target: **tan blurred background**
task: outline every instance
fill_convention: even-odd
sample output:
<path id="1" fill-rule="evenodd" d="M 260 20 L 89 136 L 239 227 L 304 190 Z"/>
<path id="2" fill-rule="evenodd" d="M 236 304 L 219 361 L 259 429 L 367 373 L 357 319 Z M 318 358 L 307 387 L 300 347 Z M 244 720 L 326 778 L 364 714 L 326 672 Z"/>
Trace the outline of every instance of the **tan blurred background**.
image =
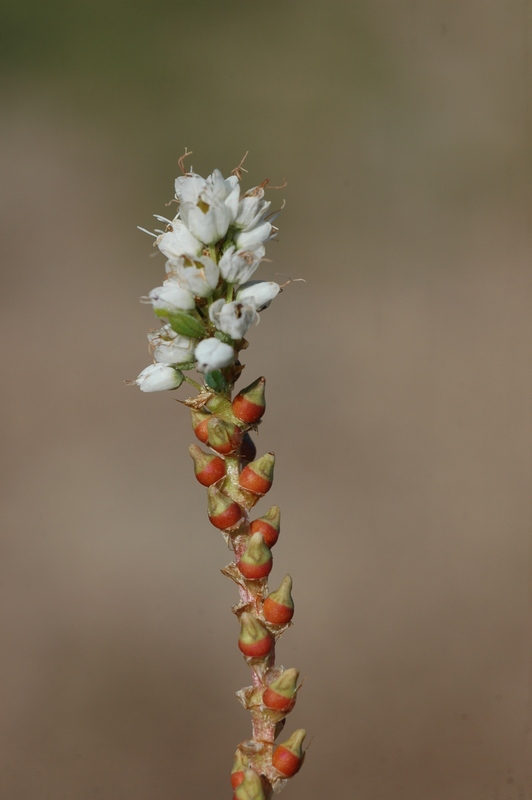
<path id="1" fill-rule="evenodd" d="M 204 493 L 194 481 L 186 447 L 192 440 L 187 415 L 170 394 L 144 395 L 123 385 L 149 363 L 145 335 L 154 318 L 137 299 L 162 281 L 164 261 L 135 226 L 153 227 L 152 213 L 165 214 L 184 147 L 194 150 L 193 166 L 204 174 L 219 166 L 226 175 L 249 149 L 247 187 L 267 177 L 289 185 L 272 199 L 288 203 L 260 276 L 304 277 L 275 301 L 251 336 L 245 377 L 267 376 L 269 406 L 258 448 L 277 452 L 278 470 L 270 500 L 282 506 L 283 526 L 272 584 L 290 571 L 295 583 L 296 624 L 279 646 L 280 663 L 298 667 L 308 677 L 286 732 L 304 726 L 314 738 L 305 768 L 285 791 L 286 800 L 338 797 L 365 800 L 521 800 L 532 797 L 530 658 L 530 428 L 532 332 L 530 322 L 530 4 L 524 0 L 331 0 L 193 2 L 132 0 L 1 0 L 1 179 L 4 492 L 0 617 L 0 800 L 165 800 L 230 798 L 228 776 L 235 744 L 249 734 L 249 719 L 232 694 L 249 679 L 236 645 L 235 590 L 218 572 L 230 555 L 205 516 Z"/>

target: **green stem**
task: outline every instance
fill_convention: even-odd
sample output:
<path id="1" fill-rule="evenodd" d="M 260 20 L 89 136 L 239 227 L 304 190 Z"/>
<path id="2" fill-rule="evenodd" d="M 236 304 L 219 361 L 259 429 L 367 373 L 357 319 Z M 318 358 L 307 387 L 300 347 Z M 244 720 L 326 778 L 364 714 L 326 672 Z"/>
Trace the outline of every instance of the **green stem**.
<path id="1" fill-rule="evenodd" d="M 203 387 L 198 383 L 197 382 L 186 375 L 184 375 L 184 380 L 187 382 L 195 388 L 200 392 L 203 391 Z"/>

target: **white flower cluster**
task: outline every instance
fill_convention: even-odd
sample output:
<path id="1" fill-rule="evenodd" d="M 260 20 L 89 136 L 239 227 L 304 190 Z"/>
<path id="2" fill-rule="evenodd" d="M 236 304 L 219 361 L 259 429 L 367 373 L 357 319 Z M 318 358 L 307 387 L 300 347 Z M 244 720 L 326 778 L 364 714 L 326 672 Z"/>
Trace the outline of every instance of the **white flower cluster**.
<path id="1" fill-rule="evenodd" d="M 265 254 L 264 243 L 276 235 L 277 230 L 268 218 L 270 203 L 264 199 L 264 183 L 241 195 L 238 172 L 225 180 L 218 169 L 205 179 L 192 171 L 175 180 L 175 195 L 179 206 L 177 215 L 171 221 L 155 214 L 157 219 L 167 224 L 165 230 L 157 232 L 155 244 L 166 257 L 166 279 L 161 286 L 152 290 L 147 299 L 152 304 L 156 314 L 168 320 L 160 329 L 148 335 L 155 363 L 142 371 L 135 382 L 144 392 L 178 388 L 184 379 L 183 371 L 189 369 L 209 373 L 229 367 L 235 362 L 244 337 L 251 325 L 258 320 L 258 313 L 266 308 L 282 289 L 276 282 L 251 280 Z"/>

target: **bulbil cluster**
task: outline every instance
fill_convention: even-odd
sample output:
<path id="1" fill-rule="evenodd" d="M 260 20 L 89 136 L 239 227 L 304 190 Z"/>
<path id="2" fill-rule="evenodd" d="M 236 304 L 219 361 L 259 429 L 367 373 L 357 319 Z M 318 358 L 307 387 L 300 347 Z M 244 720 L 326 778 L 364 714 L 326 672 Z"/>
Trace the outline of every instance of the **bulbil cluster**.
<path id="1" fill-rule="evenodd" d="M 275 458 L 273 453 L 267 453 L 249 462 L 243 442 L 257 426 L 265 412 L 265 379 L 261 377 L 239 392 L 231 402 L 221 403 L 219 397 L 214 403 L 213 410 L 209 411 L 210 400 L 202 410 L 192 409 L 192 426 L 198 440 L 211 449 L 210 454 L 194 444 L 189 449 L 198 482 L 207 487 L 209 521 L 221 531 L 235 555 L 235 561 L 221 571 L 239 585 L 240 603 L 233 609 L 240 622 L 239 648 L 252 670 L 253 684 L 236 694 L 252 715 L 253 737 L 240 744 L 237 750 L 231 780 L 237 800 L 267 798 L 272 789 L 297 772 L 303 761 L 302 743 L 306 732 L 301 729 L 276 747 L 274 741 L 296 701 L 299 676 L 297 669 L 276 667 L 274 663 L 276 641 L 290 624 L 294 613 L 291 576 L 286 575 L 278 589 L 269 592 L 267 580 L 273 566 L 272 550 L 280 535 L 280 509 L 273 505 L 262 516 L 249 520 L 250 511 L 272 486 Z"/>

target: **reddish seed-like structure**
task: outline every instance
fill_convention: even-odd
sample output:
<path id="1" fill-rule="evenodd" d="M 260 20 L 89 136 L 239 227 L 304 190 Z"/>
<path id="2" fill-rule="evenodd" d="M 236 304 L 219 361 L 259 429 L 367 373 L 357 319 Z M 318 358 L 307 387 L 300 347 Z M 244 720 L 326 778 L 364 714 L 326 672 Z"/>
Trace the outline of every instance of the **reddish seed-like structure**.
<path id="1" fill-rule="evenodd" d="M 273 637 L 269 633 L 262 639 L 253 643 L 244 643 L 239 640 L 238 646 L 242 653 L 246 656 L 253 658 L 261 658 L 269 654 L 273 646 Z"/>
<path id="2" fill-rule="evenodd" d="M 222 479 L 226 474 L 226 465 L 224 460 L 218 456 L 205 453 L 195 445 L 190 445 L 189 452 L 194 461 L 194 470 L 196 479 L 204 486 L 208 487 Z"/>
<path id="3" fill-rule="evenodd" d="M 244 779 L 244 772 L 241 770 L 231 773 L 231 785 L 234 790 L 241 784 Z"/>
<path id="4" fill-rule="evenodd" d="M 239 419 L 249 424 L 253 424 L 259 421 L 265 412 L 265 400 L 264 398 L 265 380 L 263 376 L 249 386 L 242 390 L 234 399 L 232 403 L 232 409 L 235 416 Z"/>
<path id="5" fill-rule="evenodd" d="M 198 410 L 192 410 L 191 413 L 193 430 L 196 436 L 202 443 L 207 444 L 208 442 L 208 423 L 213 418 L 212 414 Z"/>
<path id="6" fill-rule="evenodd" d="M 238 563 L 238 568 L 244 577 L 249 580 L 258 580 L 267 577 L 270 573 L 273 566 L 273 562 L 271 558 L 269 561 L 264 564 L 257 565 L 244 563 L 241 559 Z"/>
<path id="7" fill-rule="evenodd" d="M 286 712 L 290 711 L 295 706 L 295 698 L 287 698 L 275 692 L 268 686 L 263 693 L 263 704 L 270 709 Z"/>
<path id="8" fill-rule="evenodd" d="M 263 658 L 269 654 L 274 646 L 274 638 L 261 622 L 251 614 L 244 612 L 241 616 L 241 630 L 238 645 L 240 650 L 245 656 L 256 659 Z"/>
<path id="9" fill-rule="evenodd" d="M 282 745 L 279 745 L 274 752 L 272 759 L 273 766 L 285 777 L 291 777 L 299 771 L 302 763 L 302 759 Z"/>
<path id="10" fill-rule="evenodd" d="M 251 533 L 260 532 L 269 548 L 272 548 L 276 543 L 280 533 L 268 523 L 260 519 L 252 521 L 250 528 Z"/>
<path id="11" fill-rule="evenodd" d="M 221 480 L 226 474 L 226 469 L 225 462 L 221 458 L 217 456 L 204 469 L 197 473 L 195 475 L 200 484 L 207 487 Z"/>
<path id="12" fill-rule="evenodd" d="M 239 482 L 241 487 L 256 494 L 263 495 L 267 493 L 271 487 L 272 483 L 256 473 L 247 466 L 246 465 L 240 476 Z"/>
<path id="13" fill-rule="evenodd" d="M 209 515 L 210 522 L 218 529 L 223 530 L 230 528 L 236 525 L 242 517 L 241 509 L 236 502 L 233 502 L 227 509 L 217 515 L 211 516 Z"/>
<path id="14" fill-rule="evenodd" d="M 273 480 L 273 475 L 275 460 L 273 453 L 268 453 L 247 465 L 242 471 L 239 478 L 240 486 L 248 491 L 258 495 L 263 495 L 267 493 L 271 487 Z"/>
<path id="15" fill-rule="evenodd" d="M 263 605 L 263 614 L 265 619 L 272 624 L 279 625 L 284 625 L 291 621 L 294 614 L 294 609 L 279 603 L 269 597 L 267 597 Z"/>

